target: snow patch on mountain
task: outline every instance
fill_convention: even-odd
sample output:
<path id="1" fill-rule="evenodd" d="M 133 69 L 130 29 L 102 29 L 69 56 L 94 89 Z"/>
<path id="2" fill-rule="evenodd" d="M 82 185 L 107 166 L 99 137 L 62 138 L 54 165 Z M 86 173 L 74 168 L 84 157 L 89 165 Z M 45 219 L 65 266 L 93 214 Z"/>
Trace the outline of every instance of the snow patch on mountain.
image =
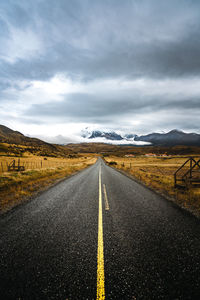
<path id="1" fill-rule="evenodd" d="M 136 134 L 127 134 L 123 135 L 115 132 L 113 131 L 108 131 L 92 130 L 88 129 L 90 128 L 85 128 L 85 129 L 81 131 L 81 137 L 84 138 L 84 142 L 88 142 L 107 143 L 117 145 L 150 145 L 151 143 L 144 141 L 135 141 Z"/>

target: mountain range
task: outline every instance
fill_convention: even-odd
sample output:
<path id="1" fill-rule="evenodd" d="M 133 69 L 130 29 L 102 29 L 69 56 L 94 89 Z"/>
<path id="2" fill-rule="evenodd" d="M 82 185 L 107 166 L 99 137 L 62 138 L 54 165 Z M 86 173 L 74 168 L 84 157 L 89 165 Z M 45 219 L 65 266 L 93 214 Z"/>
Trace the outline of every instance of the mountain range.
<path id="1" fill-rule="evenodd" d="M 111 143 L 114 141 L 116 142 L 120 142 L 120 144 L 128 144 L 126 143 L 133 144 L 137 144 L 137 142 L 143 142 L 144 145 L 161 146 L 174 146 L 178 145 L 191 146 L 200 146 L 200 134 L 194 133 L 186 133 L 182 131 L 175 129 L 165 133 L 153 133 L 139 136 L 135 134 L 130 134 L 120 135 L 113 131 L 109 132 L 99 131 L 100 130 L 94 131 L 90 131 L 86 130 L 82 131 L 82 137 L 93 141 L 98 140 L 98 143 L 102 138 L 102 142 L 106 140 Z"/>
<path id="2" fill-rule="evenodd" d="M 200 134 L 194 133 L 185 133 L 182 131 L 174 129 L 175 130 L 170 131 L 167 133 L 152 133 L 147 135 L 137 136 L 135 137 L 135 141 L 144 141 L 149 142 L 153 145 L 157 146 L 174 146 L 178 145 L 193 146 L 200 146 Z"/>
<path id="3" fill-rule="evenodd" d="M 145 135 L 140 136 L 132 133 L 122 135 L 113 131 L 105 131 L 95 130 L 91 131 L 87 128 L 81 132 L 81 142 L 104 143 L 108 143 L 118 145 L 136 145 L 141 146 L 145 145 L 156 146 L 163 146 L 168 147 L 181 145 L 186 146 L 200 146 L 200 134 L 194 133 L 186 133 L 182 131 L 175 129 L 166 133 L 153 133 Z M 28 137 L 17 131 L 15 131 L 3 125 L 0 125 L 0 143 L 16 144 L 20 145 L 36 147 L 42 148 L 44 150 L 57 153 L 59 152 L 63 152 L 67 153 L 72 152 L 65 146 L 61 146 L 62 142 L 55 144 L 45 142 L 37 138 Z"/>

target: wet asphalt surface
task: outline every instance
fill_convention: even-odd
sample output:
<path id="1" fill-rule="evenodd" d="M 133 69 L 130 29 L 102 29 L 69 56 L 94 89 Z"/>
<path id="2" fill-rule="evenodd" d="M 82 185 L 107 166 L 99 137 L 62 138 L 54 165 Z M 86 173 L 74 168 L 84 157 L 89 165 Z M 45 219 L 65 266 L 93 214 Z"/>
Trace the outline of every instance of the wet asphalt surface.
<path id="1" fill-rule="evenodd" d="M 99 160 L 96 164 L 58 184 L 34 199 L 6 214 L 0 218 L 0 299 L 70 299 L 96 299 L 98 214 L 99 192 L 98 178 L 100 163 L 102 167 L 102 185 L 105 183 L 110 210 L 105 210 L 104 196 L 102 188 L 103 202 L 104 262 L 105 274 L 105 289 L 106 299 L 200 299 L 200 221 L 188 213 L 125 176 L 109 167 Z"/>

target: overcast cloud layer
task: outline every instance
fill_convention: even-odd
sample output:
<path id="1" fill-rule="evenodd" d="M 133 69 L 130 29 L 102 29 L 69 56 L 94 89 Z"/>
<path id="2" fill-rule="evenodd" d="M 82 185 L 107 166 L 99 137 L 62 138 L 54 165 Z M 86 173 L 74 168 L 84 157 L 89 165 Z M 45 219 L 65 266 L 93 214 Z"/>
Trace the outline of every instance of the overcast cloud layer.
<path id="1" fill-rule="evenodd" d="M 56 141 L 79 141 L 79 133 L 84 127 L 138 134 L 166 131 L 176 128 L 189 132 L 200 132 L 200 1 L 190 0 L 123 0 L 56 0 L 21 0 L 17 1 L 1 0 L 0 7 L 0 123 L 26 134 L 41 137 L 48 140 L 56 136 Z"/>

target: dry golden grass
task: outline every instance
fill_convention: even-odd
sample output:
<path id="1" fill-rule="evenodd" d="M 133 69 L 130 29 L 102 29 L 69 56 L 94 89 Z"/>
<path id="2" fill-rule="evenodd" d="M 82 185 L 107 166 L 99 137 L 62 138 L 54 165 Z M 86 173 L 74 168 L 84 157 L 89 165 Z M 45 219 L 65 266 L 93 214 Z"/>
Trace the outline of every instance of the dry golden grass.
<path id="1" fill-rule="evenodd" d="M 0 174 L 1 174 L 8 171 L 8 166 L 14 159 L 17 166 L 19 159 L 20 161 L 20 165 L 24 166 L 26 171 L 27 170 L 37 170 L 54 168 L 59 167 L 68 167 L 71 165 L 79 165 L 86 161 L 91 159 L 92 156 L 84 156 L 76 158 L 64 158 L 46 157 L 30 155 L 29 155 L 25 157 L 20 157 L 0 156 Z"/>
<path id="2" fill-rule="evenodd" d="M 126 172 L 142 182 L 146 185 L 167 196 L 170 196 L 175 202 L 199 215 L 200 215 L 200 188 L 194 187 L 196 188 L 191 187 L 188 189 L 181 190 L 174 187 L 174 172 L 186 161 L 185 157 L 178 156 L 166 158 L 158 157 L 143 157 L 145 156 L 131 158 L 110 156 L 104 159 L 109 163 L 113 161 L 118 164 L 113 166 Z"/>
<path id="3" fill-rule="evenodd" d="M 29 157 L 24 160 L 30 164 L 30 168 L 22 172 L 3 172 L 0 176 L 0 212 L 4 212 L 21 203 L 27 200 L 31 196 L 36 194 L 40 191 L 48 187 L 52 184 L 61 179 L 66 177 L 95 163 L 97 159 L 93 156 L 84 157 L 77 158 L 71 159 L 62 159 L 48 158 L 47 163 L 45 167 L 41 169 L 41 157 Z M 9 157 L 5 159 L 9 161 Z M 2 161 L 1 157 L 0 161 Z"/>

